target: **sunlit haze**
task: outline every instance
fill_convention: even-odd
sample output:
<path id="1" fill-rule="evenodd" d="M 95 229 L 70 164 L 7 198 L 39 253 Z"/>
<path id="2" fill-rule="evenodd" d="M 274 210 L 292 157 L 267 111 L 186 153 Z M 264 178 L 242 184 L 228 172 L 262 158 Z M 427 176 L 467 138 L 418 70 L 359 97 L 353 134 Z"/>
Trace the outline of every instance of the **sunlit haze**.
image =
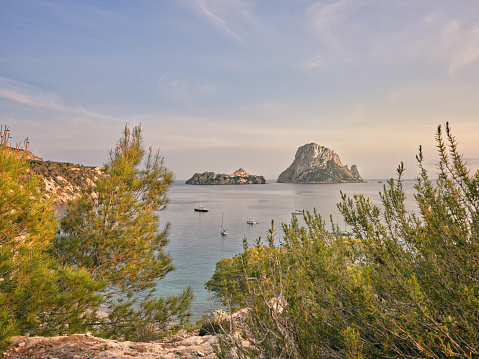
<path id="1" fill-rule="evenodd" d="M 393 178 L 398 163 L 404 160 L 408 179 L 417 176 L 415 157 L 419 144 L 423 145 L 428 166 L 433 169 L 437 159 L 434 137 L 437 126 L 449 121 L 469 166 L 477 170 L 479 163 L 479 1 L 432 0 L 248 1 L 236 0 L 50 1 L 0 0 L 0 123 L 10 128 L 15 143 L 29 137 L 31 150 L 44 159 L 100 166 L 108 160 L 108 152 L 121 136 L 123 127 L 141 124 L 144 132 L 144 144 L 160 150 L 168 167 L 175 172 L 177 179 L 187 179 L 197 172 L 231 173 L 241 167 L 250 173 L 274 179 L 290 165 L 299 146 L 313 142 L 333 149 L 346 165 L 356 164 L 363 178 Z"/>

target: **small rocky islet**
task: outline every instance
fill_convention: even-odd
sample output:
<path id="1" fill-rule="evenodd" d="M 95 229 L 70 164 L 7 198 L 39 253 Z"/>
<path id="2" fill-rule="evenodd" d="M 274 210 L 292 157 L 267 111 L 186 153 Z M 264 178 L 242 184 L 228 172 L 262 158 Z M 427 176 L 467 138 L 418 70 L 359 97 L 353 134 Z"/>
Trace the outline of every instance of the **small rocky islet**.
<path id="1" fill-rule="evenodd" d="M 245 184 L 268 184 L 268 181 L 262 176 L 252 175 L 247 172 L 241 167 L 232 174 L 217 174 L 213 172 L 196 173 L 189 179 L 186 182 L 187 185 L 222 185 Z"/>

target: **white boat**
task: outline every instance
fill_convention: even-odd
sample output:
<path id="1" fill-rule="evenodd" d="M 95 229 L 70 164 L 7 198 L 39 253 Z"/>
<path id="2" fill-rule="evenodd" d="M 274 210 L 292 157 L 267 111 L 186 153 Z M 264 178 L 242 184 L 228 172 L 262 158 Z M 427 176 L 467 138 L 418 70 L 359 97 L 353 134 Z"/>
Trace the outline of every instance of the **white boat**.
<path id="1" fill-rule="evenodd" d="M 228 233 L 223 227 L 224 213 L 222 217 L 221 231 L 221 235 L 223 236 L 227 236 Z"/>
<path id="2" fill-rule="evenodd" d="M 253 219 L 248 219 L 247 222 L 247 224 L 254 225 L 258 223 Z"/>
<path id="3" fill-rule="evenodd" d="M 297 208 L 296 205 L 296 198 L 295 200 L 295 204 L 294 208 L 295 208 L 294 212 L 291 213 L 294 215 L 302 215 L 304 214 L 304 210 L 295 209 Z"/>
<path id="4" fill-rule="evenodd" d="M 194 208 L 194 211 L 197 212 L 208 212 L 209 210 L 208 208 L 204 207 L 201 206 L 201 195 L 200 193 L 199 203 L 198 207 Z"/>

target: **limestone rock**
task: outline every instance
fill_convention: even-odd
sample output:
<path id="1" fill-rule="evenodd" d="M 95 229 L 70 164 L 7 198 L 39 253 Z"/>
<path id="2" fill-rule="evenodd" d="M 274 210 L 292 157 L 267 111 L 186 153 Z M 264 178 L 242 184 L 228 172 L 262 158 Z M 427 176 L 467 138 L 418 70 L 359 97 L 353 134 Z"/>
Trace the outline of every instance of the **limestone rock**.
<path id="1" fill-rule="evenodd" d="M 82 191 L 93 185 L 95 180 L 106 175 L 102 167 L 90 167 L 77 164 L 60 162 L 37 160 L 30 160 L 30 170 L 32 174 L 38 175 L 43 183 L 43 188 L 46 197 L 53 197 L 56 205 L 61 205 L 65 204 L 81 195 Z"/>
<path id="2" fill-rule="evenodd" d="M 241 167 L 232 174 L 217 174 L 213 172 L 195 173 L 190 179 L 186 181 L 186 184 L 193 185 L 218 185 L 241 184 L 268 184 L 267 180 L 262 176 L 251 175 L 243 169 Z"/>
<path id="3" fill-rule="evenodd" d="M 214 348 L 219 342 L 217 335 L 211 335 L 199 336 L 199 329 L 192 332 L 180 331 L 174 335 L 150 342 L 136 342 L 113 340 L 99 338 L 86 334 L 78 334 L 50 337 L 39 337 L 19 336 L 11 338 L 11 344 L 7 351 L 0 353 L 0 358 L 19 359 L 43 359 L 47 358 L 68 359 L 78 359 L 82 358 L 95 359 L 156 359 L 160 358 L 167 359 L 203 358 L 210 359 L 217 359 Z M 245 329 L 245 318 L 249 309 L 242 309 L 227 318 L 233 329 L 231 335 L 240 338 L 241 334 Z"/>
<path id="4" fill-rule="evenodd" d="M 106 176 L 103 167 L 93 167 L 70 163 L 65 162 L 45 161 L 31 152 L 10 147 L 10 150 L 19 152 L 29 163 L 29 168 L 25 177 L 38 176 L 42 187 L 44 198 L 53 198 L 55 205 L 63 205 L 80 196 L 84 190 L 94 185 L 94 181 L 99 178 Z"/>
<path id="5" fill-rule="evenodd" d="M 360 175 L 356 165 L 352 165 L 350 171 L 348 166 L 343 166 L 338 155 L 332 150 L 326 147 L 314 143 L 310 143 L 298 148 L 293 163 L 283 172 L 279 176 L 277 182 L 280 183 L 357 183 L 364 182 Z"/>
<path id="6" fill-rule="evenodd" d="M 182 339 L 182 334 L 154 342 L 135 342 L 111 340 L 94 337 L 87 334 L 75 334 L 66 336 L 46 337 L 12 337 L 12 346 L 4 353 L 0 357 L 13 359 L 28 358 L 34 359 L 53 358 L 69 358 L 110 359 L 118 358 L 153 359 L 161 358 L 169 359 L 208 357 L 212 359 L 218 357 L 214 354 L 213 345 L 219 344 L 216 336 L 190 336 L 190 340 Z"/>

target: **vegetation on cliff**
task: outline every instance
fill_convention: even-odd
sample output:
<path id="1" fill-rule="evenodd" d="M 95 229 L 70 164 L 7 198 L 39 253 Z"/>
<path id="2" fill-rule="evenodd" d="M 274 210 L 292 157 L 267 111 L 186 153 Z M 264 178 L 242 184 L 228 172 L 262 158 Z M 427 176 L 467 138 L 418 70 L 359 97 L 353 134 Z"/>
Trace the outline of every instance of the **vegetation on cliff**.
<path id="1" fill-rule="evenodd" d="M 102 167 L 90 167 L 71 163 L 48 161 L 44 161 L 40 159 L 29 159 L 30 167 L 30 175 L 32 174 L 40 177 L 42 188 L 47 197 L 52 197 L 55 204 L 65 204 L 72 199 L 77 198 L 97 179 L 105 175 Z"/>
<path id="2" fill-rule="evenodd" d="M 381 195 L 382 207 L 361 196 L 349 197 L 343 194 L 339 209 L 354 232 L 354 238 L 344 238 L 337 227 L 328 231 L 324 220 L 316 213 L 305 213 L 305 227 L 294 216 L 290 225 L 282 225 L 284 246 L 273 249 L 274 231 L 269 232 L 267 247 L 256 242 L 254 261 L 249 248 L 233 260 L 220 262 L 208 287 L 221 299 L 227 303 L 247 305 L 250 309 L 243 338 L 226 335 L 220 337 L 220 357 L 225 358 L 432 358 L 477 358 L 479 354 L 479 213 L 479 171 L 471 175 L 458 151 L 456 141 L 446 123 L 446 144 L 440 125 L 436 137 L 439 156 L 439 178 L 433 182 L 424 168 L 421 147 L 417 157 L 420 169 L 416 185 L 417 212 L 408 212 L 404 205 L 405 196 L 402 185 L 403 165 L 399 166 L 397 180 L 390 179 Z M 242 345 L 243 339 L 249 339 L 250 346 Z M 240 296 L 236 289 L 241 289 L 244 294 Z"/>

